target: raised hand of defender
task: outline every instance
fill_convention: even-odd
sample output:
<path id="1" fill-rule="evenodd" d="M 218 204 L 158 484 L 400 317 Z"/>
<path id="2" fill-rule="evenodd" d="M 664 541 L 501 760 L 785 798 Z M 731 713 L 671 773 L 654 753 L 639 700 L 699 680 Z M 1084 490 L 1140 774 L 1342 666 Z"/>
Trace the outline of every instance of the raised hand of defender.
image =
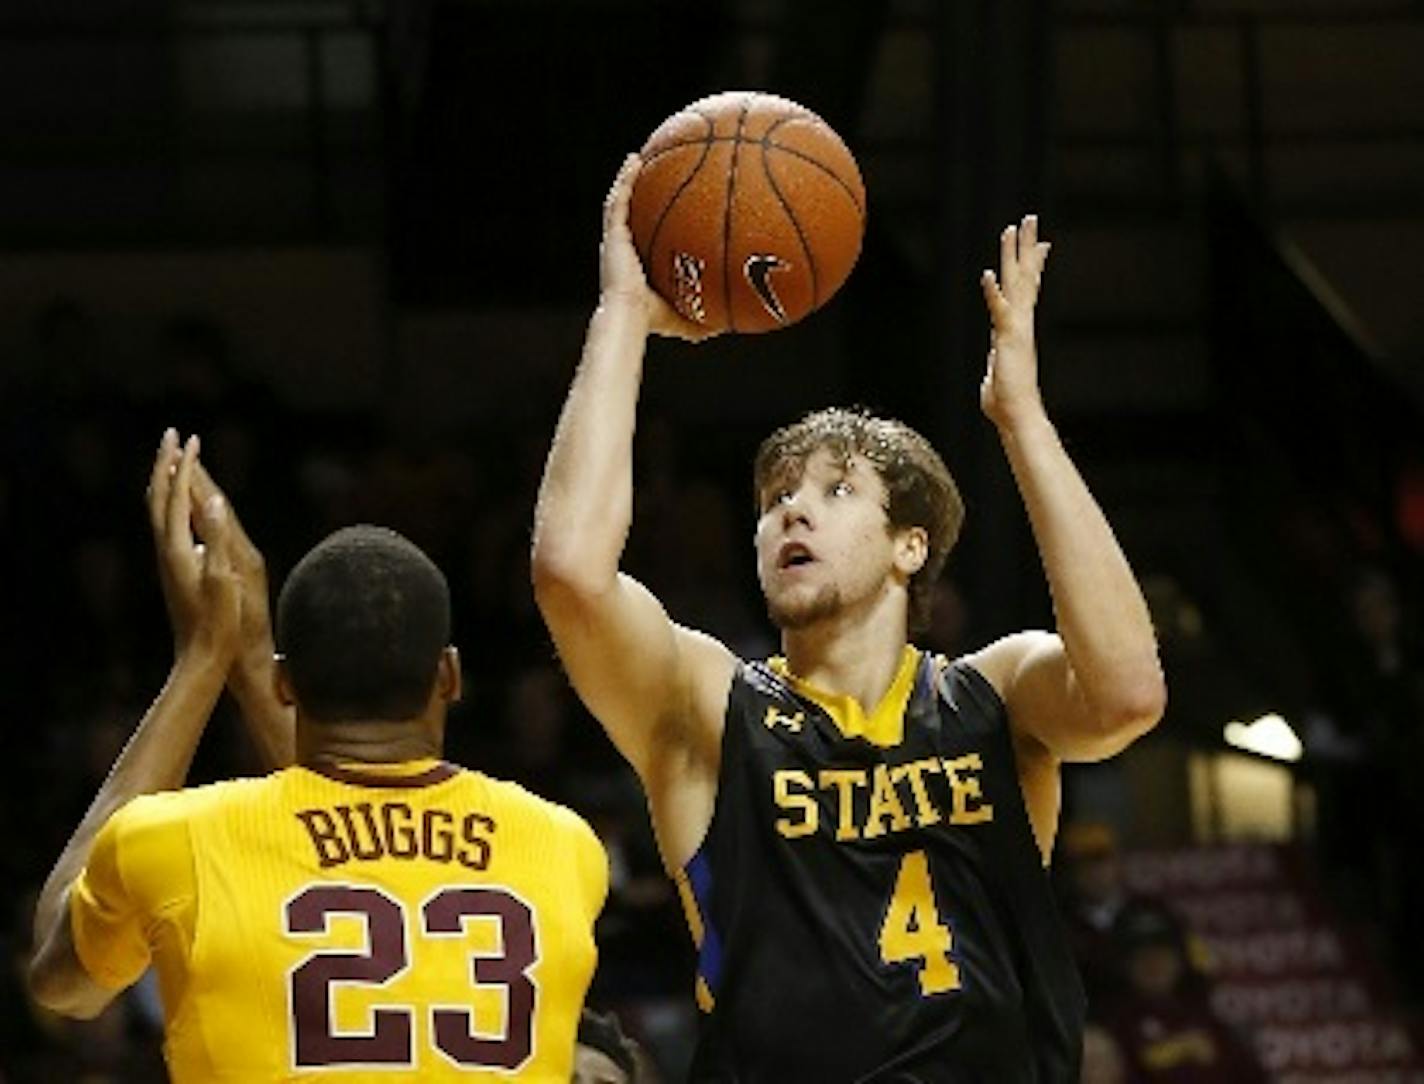
<path id="1" fill-rule="evenodd" d="M 194 653 L 209 661 L 229 663 L 238 648 L 241 617 L 241 592 L 238 578 L 232 566 L 227 505 L 219 494 L 206 500 L 194 500 L 194 477 L 199 451 L 199 439 L 192 435 L 180 448 L 176 432 L 171 429 L 164 434 L 156 456 L 147 493 L 148 510 L 155 543 L 161 585 L 179 657 Z"/>
<path id="2" fill-rule="evenodd" d="M 600 247 L 600 286 L 603 297 L 629 300 L 640 307 L 647 317 L 649 330 L 657 334 L 696 342 L 710 337 L 715 333 L 681 315 L 648 285 L 645 272 L 633 243 L 628 221 L 628 213 L 633 185 L 642 164 L 638 155 L 630 154 L 625 160 L 610 189 L 604 204 L 602 241 Z"/>
<path id="3" fill-rule="evenodd" d="M 294 716 L 291 709 L 276 696 L 275 652 L 268 581 L 264 557 L 245 530 L 236 511 L 200 460 L 193 465 L 193 498 L 204 506 L 216 499 L 226 514 L 226 530 L 232 567 L 239 583 L 241 610 L 237 653 L 228 675 L 228 687 L 240 707 L 242 719 L 263 763 L 269 768 L 282 768 L 294 762 L 295 750 Z"/>
<path id="4" fill-rule="evenodd" d="M 272 633 L 269 590 L 265 559 L 244 528 L 234 508 L 201 461 L 194 461 L 192 487 L 193 499 L 204 506 L 216 500 L 225 512 L 229 555 L 233 571 L 240 585 L 241 609 L 239 665 L 267 675 L 273 665 L 274 641 Z"/>
<path id="5" fill-rule="evenodd" d="M 1028 214 L 1019 226 L 1009 225 L 1001 235 L 999 275 L 986 269 L 980 279 L 991 322 L 990 345 L 986 374 L 981 385 L 981 405 L 986 415 L 1000 427 L 1013 423 L 1027 412 L 1042 411 L 1035 347 L 1034 314 L 1050 244 L 1038 240 L 1038 217 Z"/>

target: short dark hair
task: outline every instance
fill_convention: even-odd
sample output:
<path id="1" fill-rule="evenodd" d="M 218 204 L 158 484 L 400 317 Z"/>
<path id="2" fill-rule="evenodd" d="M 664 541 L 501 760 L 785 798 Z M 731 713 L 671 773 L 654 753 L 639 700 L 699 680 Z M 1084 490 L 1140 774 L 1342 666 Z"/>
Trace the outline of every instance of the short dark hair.
<path id="1" fill-rule="evenodd" d="M 760 446 L 754 464 L 754 499 L 760 512 L 769 487 L 789 474 L 798 475 L 812 454 L 823 447 L 843 462 L 860 455 L 872 464 L 889 493 L 886 512 L 891 529 L 922 527 L 928 534 L 928 556 L 922 568 L 909 579 L 911 633 L 928 628 L 935 584 L 958 537 L 964 518 L 964 505 L 957 486 L 943 460 L 923 436 L 901 421 L 879 417 L 864 409 L 829 408 L 811 413 L 771 434 Z"/>
<path id="2" fill-rule="evenodd" d="M 319 722 L 408 720 L 420 715 L 430 698 L 439 659 L 451 635 L 451 609 L 447 581 L 437 566 L 415 545 L 391 529 L 362 525 L 338 530 L 309 551 L 287 577 L 277 604 L 276 638 L 296 699 L 306 715 Z"/>

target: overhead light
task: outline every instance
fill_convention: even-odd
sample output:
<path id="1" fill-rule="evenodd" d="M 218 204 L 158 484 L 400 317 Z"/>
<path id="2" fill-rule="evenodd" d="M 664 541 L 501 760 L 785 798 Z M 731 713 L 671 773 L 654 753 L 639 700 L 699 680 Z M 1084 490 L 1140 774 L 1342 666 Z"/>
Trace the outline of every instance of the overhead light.
<path id="1" fill-rule="evenodd" d="M 1273 713 L 1262 716 L 1250 723 L 1230 722 L 1225 726 L 1224 737 L 1227 743 L 1237 748 L 1272 759 L 1295 762 L 1300 760 L 1303 752 L 1302 742 L 1288 723 L 1282 716 Z"/>

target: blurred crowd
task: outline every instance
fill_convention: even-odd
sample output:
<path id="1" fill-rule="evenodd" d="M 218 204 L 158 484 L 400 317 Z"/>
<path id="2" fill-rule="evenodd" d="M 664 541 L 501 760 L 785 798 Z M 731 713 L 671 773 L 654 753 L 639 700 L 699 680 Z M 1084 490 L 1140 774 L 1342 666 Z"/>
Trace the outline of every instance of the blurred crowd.
<path id="1" fill-rule="evenodd" d="M 1237 1030 L 1236 1022 L 1223 1019 L 1212 1006 L 1210 958 L 1202 943 L 1165 900 L 1129 889 L 1116 838 L 1109 826 L 1095 821 L 1065 824 L 1060 840 L 1056 871 L 1070 940 L 1077 958 L 1089 1002 L 1089 1024 L 1085 1033 L 1082 1084 L 1264 1084 L 1270 1079 L 1254 1051 L 1250 1037 Z"/>

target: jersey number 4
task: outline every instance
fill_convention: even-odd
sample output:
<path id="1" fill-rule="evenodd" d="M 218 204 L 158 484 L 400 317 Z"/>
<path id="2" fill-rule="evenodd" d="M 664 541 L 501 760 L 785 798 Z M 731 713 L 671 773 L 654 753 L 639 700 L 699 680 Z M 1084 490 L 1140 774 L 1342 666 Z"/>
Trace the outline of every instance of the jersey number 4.
<path id="1" fill-rule="evenodd" d="M 379 988 L 403 974 L 409 966 L 406 910 L 401 902 L 373 887 L 324 884 L 307 887 L 289 900 L 284 911 L 287 935 L 327 935 L 331 915 L 355 916 L 365 922 L 365 946 L 362 952 L 322 950 L 314 952 L 289 973 L 293 1063 L 297 1067 L 357 1065 L 369 1067 L 414 1068 L 414 1009 L 408 1006 L 385 1006 L 371 1010 L 369 1030 L 344 1034 L 335 1028 L 333 987 L 338 984 Z M 499 924 L 501 949 L 494 955 L 471 955 L 470 979 L 473 985 L 502 987 L 505 992 L 505 1023 L 501 1034 L 477 1033 L 470 1008 L 446 1007 L 430 1009 L 430 1031 L 435 1050 L 459 1067 L 513 1070 L 523 1065 L 532 1053 L 536 988 L 528 972 L 538 960 L 533 914 L 528 905 L 506 889 L 495 887 L 447 887 L 433 894 L 420 909 L 418 935 L 427 938 L 460 938 L 468 919 L 492 919 Z"/>
<path id="2" fill-rule="evenodd" d="M 950 928 L 941 922 L 933 890 L 927 856 L 924 851 L 912 851 L 902 859 L 879 936 L 880 959 L 887 964 L 918 962 L 918 977 L 922 996 L 929 996 L 961 989 L 960 969 L 949 956 L 954 942 Z"/>

